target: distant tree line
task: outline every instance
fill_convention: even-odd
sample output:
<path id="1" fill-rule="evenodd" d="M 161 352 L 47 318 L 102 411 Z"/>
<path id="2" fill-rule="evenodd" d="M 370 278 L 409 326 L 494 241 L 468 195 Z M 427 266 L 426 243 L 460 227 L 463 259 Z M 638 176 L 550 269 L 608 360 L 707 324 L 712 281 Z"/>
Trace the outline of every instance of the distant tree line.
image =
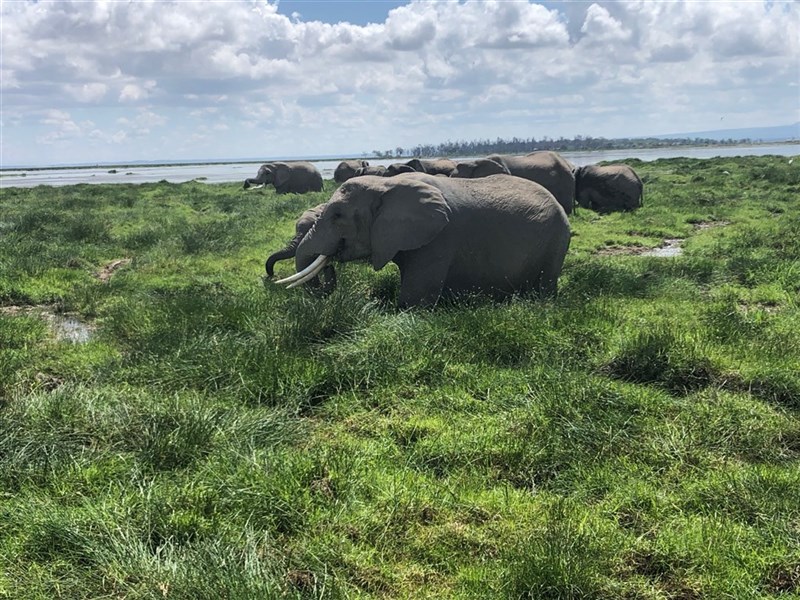
<path id="1" fill-rule="evenodd" d="M 509 140 L 498 138 L 493 140 L 449 141 L 438 144 L 421 144 L 408 148 L 399 147 L 383 151 L 373 150 L 372 155 L 378 158 L 398 158 L 412 156 L 424 157 L 453 156 L 480 156 L 497 153 L 502 154 L 523 154 L 539 150 L 563 151 L 581 151 L 627 149 L 659 148 L 683 146 L 724 145 L 751 144 L 751 139 L 732 139 L 720 140 L 708 138 L 620 138 L 610 139 L 579 135 L 571 139 L 563 138 L 553 139 L 546 137 L 539 140 L 532 138 L 523 139 L 516 137 Z"/>

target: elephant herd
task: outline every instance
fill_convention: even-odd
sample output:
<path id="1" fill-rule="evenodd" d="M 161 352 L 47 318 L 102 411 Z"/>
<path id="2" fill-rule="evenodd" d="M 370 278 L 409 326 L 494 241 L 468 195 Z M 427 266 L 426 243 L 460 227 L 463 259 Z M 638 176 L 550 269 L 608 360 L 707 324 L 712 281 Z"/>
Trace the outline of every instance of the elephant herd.
<path id="1" fill-rule="evenodd" d="M 385 167 L 358 160 L 340 162 L 334 173 L 334 180 L 341 184 L 328 201 L 304 212 L 297 221 L 295 234 L 286 247 L 271 255 L 266 262 L 266 275 L 273 278 L 275 261 L 295 258 L 296 273 L 275 283 L 328 291 L 335 285 L 334 261 L 368 260 L 377 271 L 392 261 L 400 270 L 399 307 L 435 305 L 441 297 L 479 291 L 497 297 L 532 291 L 543 298 L 556 295 L 557 282 L 570 242 L 569 216 L 575 204 L 601 212 L 632 210 L 641 206 L 643 183 L 629 165 L 592 165 L 577 168 L 557 153 L 543 151 L 521 156 L 495 155 L 459 162 L 444 158 L 429 160 L 417 158 Z M 321 191 L 323 178 L 309 162 L 275 162 L 262 165 L 256 178 L 245 180 L 244 189 L 273 183 L 278 193 Z"/>

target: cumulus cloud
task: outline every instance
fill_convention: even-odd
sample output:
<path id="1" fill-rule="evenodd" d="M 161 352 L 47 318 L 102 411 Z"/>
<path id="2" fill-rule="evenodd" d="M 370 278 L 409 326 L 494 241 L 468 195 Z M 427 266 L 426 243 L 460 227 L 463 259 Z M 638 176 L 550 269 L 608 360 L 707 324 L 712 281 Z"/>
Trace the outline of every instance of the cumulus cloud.
<path id="1" fill-rule="evenodd" d="M 169 137 L 164 128 L 185 124 L 184 141 L 194 123 L 214 132 L 227 132 L 232 140 L 252 139 L 253 128 L 285 145 L 287 154 L 316 154 L 447 139 L 477 132 L 488 138 L 510 130 L 524 136 L 589 134 L 610 136 L 659 133 L 674 128 L 677 113 L 690 129 L 721 109 L 747 126 L 746 119 L 797 120 L 797 75 L 800 58 L 800 5 L 790 1 L 740 2 L 649 2 L 539 3 L 527 0 L 414 1 L 390 11 L 382 24 L 325 23 L 279 13 L 277 3 L 246 0 L 222 2 L 17 2 L 1 4 L 4 53 L 0 74 L 9 139 L 26 124 L 48 129 L 55 140 L 79 135 L 122 145 L 144 135 Z M 79 119 L 40 118 L 45 114 L 67 115 L 90 109 L 96 114 L 109 114 L 104 123 L 83 134 Z"/>

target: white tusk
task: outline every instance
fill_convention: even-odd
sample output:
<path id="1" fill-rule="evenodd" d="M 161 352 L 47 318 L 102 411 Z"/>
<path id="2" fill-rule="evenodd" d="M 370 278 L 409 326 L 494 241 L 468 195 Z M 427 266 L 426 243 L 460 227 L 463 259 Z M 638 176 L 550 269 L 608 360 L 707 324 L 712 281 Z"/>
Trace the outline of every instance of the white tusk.
<path id="1" fill-rule="evenodd" d="M 301 278 L 291 283 L 287 287 L 288 290 L 302 284 L 313 278 L 317 276 L 320 271 L 324 268 L 328 262 L 327 260 L 322 262 L 314 269 L 310 272 L 305 275 Z"/>
<path id="2" fill-rule="evenodd" d="M 290 289 L 300 285 L 317 276 L 327 263 L 321 263 L 318 267 L 311 272 L 302 277 L 302 278 L 287 285 L 287 289 Z"/>
<path id="3" fill-rule="evenodd" d="M 313 271 L 315 275 L 324 265 L 328 258 L 326 255 L 319 255 L 308 267 L 290 276 L 276 281 L 276 284 L 292 283 L 304 278 L 309 273 Z"/>

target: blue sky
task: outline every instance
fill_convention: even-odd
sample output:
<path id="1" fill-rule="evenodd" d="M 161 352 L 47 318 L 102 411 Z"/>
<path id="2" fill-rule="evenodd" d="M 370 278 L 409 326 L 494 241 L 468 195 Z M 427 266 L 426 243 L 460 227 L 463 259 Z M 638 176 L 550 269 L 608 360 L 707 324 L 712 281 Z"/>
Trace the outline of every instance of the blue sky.
<path id="1" fill-rule="evenodd" d="M 168 160 L 346 156 L 450 140 L 586 135 L 616 137 L 788 124 L 800 120 L 800 3 L 788 1 L 617 1 L 535 2 L 528 0 L 458 0 L 395 2 L 368 0 L 280 0 L 93 2 L 7 0 L 0 4 L 2 132 L 1 166 Z"/>

